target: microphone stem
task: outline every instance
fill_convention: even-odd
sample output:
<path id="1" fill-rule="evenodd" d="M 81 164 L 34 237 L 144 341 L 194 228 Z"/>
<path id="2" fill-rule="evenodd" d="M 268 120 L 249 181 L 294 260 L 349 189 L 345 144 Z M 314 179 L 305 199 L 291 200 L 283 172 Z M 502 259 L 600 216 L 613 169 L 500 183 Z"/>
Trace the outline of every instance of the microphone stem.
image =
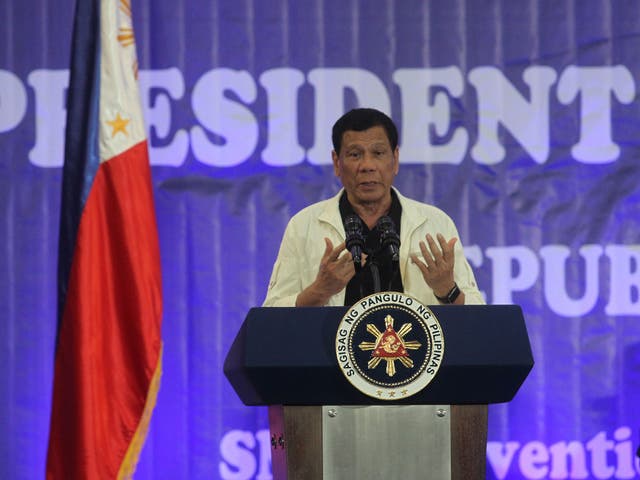
<path id="1" fill-rule="evenodd" d="M 395 279 L 399 272 L 399 262 L 397 261 L 393 261 L 392 264 L 392 273 L 390 277 L 388 288 L 389 289 L 386 290 L 391 291 L 393 283 Z"/>
<path id="2" fill-rule="evenodd" d="M 379 270 L 377 265 L 374 261 L 370 265 L 370 267 L 372 275 L 373 283 L 373 287 L 374 293 L 377 293 L 381 291 L 381 283 Z"/>

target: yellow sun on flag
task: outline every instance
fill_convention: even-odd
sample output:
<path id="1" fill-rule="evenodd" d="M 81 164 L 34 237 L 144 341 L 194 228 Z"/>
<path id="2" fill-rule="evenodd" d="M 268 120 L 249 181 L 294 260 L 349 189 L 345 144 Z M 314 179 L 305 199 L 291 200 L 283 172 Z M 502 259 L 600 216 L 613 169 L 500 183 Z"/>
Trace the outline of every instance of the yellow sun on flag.
<path id="1" fill-rule="evenodd" d="M 132 19 L 131 0 L 119 0 L 119 10 L 126 18 L 124 26 L 119 26 L 118 29 L 117 42 L 124 48 L 129 47 L 135 44 L 135 36 L 134 31 L 131 25 Z M 135 79 L 138 80 L 138 65 L 135 57 L 131 67 Z"/>
<path id="2" fill-rule="evenodd" d="M 124 47 L 130 46 L 135 43 L 134 33 L 132 28 L 126 27 L 119 27 L 119 33 L 117 37 L 118 42 Z"/>
<path id="3" fill-rule="evenodd" d="M 119 32 L 117 39 L 120 44 L 124 47 L 130 46 L 135 43 L 135 40 L 133 28 L 131 26 L 132 15 L 131 6 L 130 0 L 119 0 L 119 9 L 125 16 L 128 20 L 126 23 L 130 26 L 119 26 L 118 30 Z"/>
<path id="4" fill-rule="evenodd" d="M 131 19 L 131 4 L 130 0 L 120 0 L 119 5 L 120 10 L 127 16 Z"/>

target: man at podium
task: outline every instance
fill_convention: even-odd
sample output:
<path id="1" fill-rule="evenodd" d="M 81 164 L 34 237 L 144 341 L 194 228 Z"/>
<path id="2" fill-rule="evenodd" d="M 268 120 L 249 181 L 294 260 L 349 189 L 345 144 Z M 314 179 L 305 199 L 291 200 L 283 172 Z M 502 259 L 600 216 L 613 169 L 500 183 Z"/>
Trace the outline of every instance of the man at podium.
<path id="1" fill-rule="evenodd" d="M 451 218 L 440 209 L 405 197 L 392 186 L 399 169 L 398 131 L 394 123 L 386 114 L 374 109 L 361 108 L 348 111 L 334 124 L 332 132 L 334 172 L 344 186 L 334 197 L 308 206 L 293 217 L 286 228 L 272 273 L 264 306 L 351 306 L 358 300 L 379 291 L 398 291 L 414 297 L 423 304 L 484 304 L 472 271 L 465 257 L 456 227 Z"/>

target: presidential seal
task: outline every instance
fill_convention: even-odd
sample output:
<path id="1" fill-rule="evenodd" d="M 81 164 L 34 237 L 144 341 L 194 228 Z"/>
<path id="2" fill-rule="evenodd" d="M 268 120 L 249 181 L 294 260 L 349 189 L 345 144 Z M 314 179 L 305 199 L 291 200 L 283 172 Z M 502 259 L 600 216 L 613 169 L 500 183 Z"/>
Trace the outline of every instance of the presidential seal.
<path id="1" fill-rule="evenodd" d="M 438 372 L 444 356 L 444 338 L 440 324 L 430 309 L 419 302 L 414 298 L 399 292 L 382 292 L 365 297 L 350 308 L 340 322 L 336 336 L 335 345 L 336 357 L 341 370 L 349 382 L 361 392 L 369 396 L 383 400 L 399 400 L 418 393 L 430 383 Z"/>

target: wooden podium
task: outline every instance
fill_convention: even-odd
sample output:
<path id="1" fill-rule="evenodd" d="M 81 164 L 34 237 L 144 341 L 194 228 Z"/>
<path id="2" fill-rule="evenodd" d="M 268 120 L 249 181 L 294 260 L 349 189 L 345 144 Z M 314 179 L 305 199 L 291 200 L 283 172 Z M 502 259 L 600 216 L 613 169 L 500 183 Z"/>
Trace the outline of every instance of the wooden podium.
<path id="1" fill-rule="evenodd" d="M 272 467 L 275 480 L 412 479 L 472 480 L 486 478 L 487 404 L 507 402 L 513 398 L 534 365 L 521 308 L 513 305 L 485 306 L 452 306 L 430 306 L 442 327 L 445 343 L 444 359 L 436 376 L 427 387 L 407 399 L 388 401 L 375 399 L 360 392 L 350 384 L 339 369 L 334 350 L 336 330 L 348 307 L 300 308 L 254 308 L 249 312 L 234 341 L 225 361 L 224 373 L 244 404 L 269 406 L 272 452 Z"/>

